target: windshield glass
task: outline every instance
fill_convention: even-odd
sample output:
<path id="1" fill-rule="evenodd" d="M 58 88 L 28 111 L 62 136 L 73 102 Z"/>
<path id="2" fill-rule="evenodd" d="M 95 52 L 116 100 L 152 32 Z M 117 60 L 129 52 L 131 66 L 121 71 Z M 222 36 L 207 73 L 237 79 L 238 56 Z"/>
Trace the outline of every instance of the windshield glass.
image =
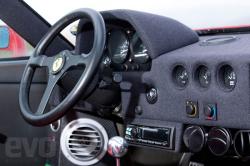
<path id="1" fill-rule="evenodd" d="M 100 11 L 118 9 L 128 9 L 141 11 L 148 12 L 165 16 L 175 19 L 179 21 L 193 29 L 201 29 L 219 27 L 243 26 L 250 25 L 250 1 L 223 0 L 206 0 L 208 1 L 192 0 L 187 1 L 179 0 L 125 0 L 121 1 L 115 0 L 71 0 L 42 0 L 38 1 L 30 0 L 23 0 L 37 12 L 51 24 L 53 24 L 59 19 L 66 14 L 73 10 L 80 8 L 91 8 Z M 65 35 L 68 31 L 64 32 L 64 36 Z"/>
<path id="2" fill-rule="evenodd" d="M 194 0 L 185 1 L 181 0 L 137 0 L 139 1 L 131 0 L 122 1 L 114 0 L 71 0 L 42 0 L 38 1 L 30 0 L 25 0 L 25 2 L 31 6 L 35 10 L 50 23 L 52 24 L 60 18 L 69 12 L 75 9 L 87 7 L 88 8 L 92 8 L 99 11 L 117 9 L 129 9 L 142 11 L 149 12 L 157 14 L 162 15 L 176 19 L 194 29 L 206 28 L 215 27 L 227 26 L 250 25 L 250 1 L 222 0 L 210 0 L 206 1 Z"/>

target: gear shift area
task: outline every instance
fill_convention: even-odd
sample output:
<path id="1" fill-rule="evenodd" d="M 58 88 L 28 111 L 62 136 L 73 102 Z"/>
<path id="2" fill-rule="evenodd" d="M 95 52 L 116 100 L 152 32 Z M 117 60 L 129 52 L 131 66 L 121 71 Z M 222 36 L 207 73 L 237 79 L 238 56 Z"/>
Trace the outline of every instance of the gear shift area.
<path id="1" fill-rule="evenodd" d="M 108 154 L 116 159 L 116 166 L 120 166 L 120 158 L 124 156 L 127 153 L 128 149 L 128 144 L 126 140 L 122 137 L 118 136 L 114 136 L 116 137 L 113 137 L 109 140 L 108 145 Z"/>

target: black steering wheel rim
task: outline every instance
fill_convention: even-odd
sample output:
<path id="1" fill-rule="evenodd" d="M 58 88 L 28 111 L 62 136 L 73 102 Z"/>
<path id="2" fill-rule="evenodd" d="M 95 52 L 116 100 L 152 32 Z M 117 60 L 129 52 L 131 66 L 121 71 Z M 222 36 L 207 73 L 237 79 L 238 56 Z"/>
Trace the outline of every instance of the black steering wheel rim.
<path id="1" fill-rule="evenodd" d="M 95 73 L 100 63 L 106 39 L 106 35 L 105 24 L 103 19 L 99 12 L 97 12 L 91 9 L 83 8 L 85 9 L 79 9 L 72 12 L 62 18 L 52 26 L 48 32 L 41 40 L 36 47 L 25 68 L 22 79 L 20 85 L 19 97 L 19 101 L 21 113 L 25 120 L 31 124 L 37 126 L 41 126 L 49 124 L 57 120 L 63 116 L 80 98 L 83 94 Z M 86 19 L 91 21 L 93 25 L 94 31 L 94 40 L 92 50 L 87 54 L 76 55 L 71 52 L 67 50 L 63 51 L 56 56 L 50 57 L 43 55 L 45 50 L 48 46 L 59 33 L 68 25 L 79 19 Z M 82 65 L 86 66 L 80 78 L 75 86 L 72 90 L 64 99 L 61 103 L 54 108 L 48 112 L 44 113 L 47 103 L 52 92 L 54 87 L 49 86 L 55 86 L 57 82 L 68 69 L 73 66 Z M 48 84 L 44 94 L 39 105 L 37 113 L 33 113 L 30 108 L 29 100 L 29 96 L 30 88 L 34 74 L 36 68 L 45 66 L 49 68 Z"/>

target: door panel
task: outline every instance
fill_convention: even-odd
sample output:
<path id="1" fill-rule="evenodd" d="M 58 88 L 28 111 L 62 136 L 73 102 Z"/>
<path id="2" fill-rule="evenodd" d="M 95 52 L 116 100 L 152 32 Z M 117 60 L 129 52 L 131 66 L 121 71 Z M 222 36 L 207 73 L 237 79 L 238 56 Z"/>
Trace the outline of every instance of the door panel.
<path id="1" fill-rule="evenodd" d="M 34 166 L 38 165 L 41 166 L 45 164 L 46 158 L 39 151 L 39 147 L 42 146 L 41 140 L 47 139 L 48 135 L 49 127 L 34 127 L 27 123 L 22 117 L 20 113 L 18 97 L 19 91 L 19 86 L 23 71 L 26 64 L 28 60 L 16 60 L 12 59 L 10 60 L 0 61 L 0 165 L 30 165 Z M 31 107 L 36 108 L 43 93 L 43 91 L 46 85 L 46 75 L 45 71 L 39 70 L 35 75 L 34 82 L 31 88 L 30 99 Z"/>

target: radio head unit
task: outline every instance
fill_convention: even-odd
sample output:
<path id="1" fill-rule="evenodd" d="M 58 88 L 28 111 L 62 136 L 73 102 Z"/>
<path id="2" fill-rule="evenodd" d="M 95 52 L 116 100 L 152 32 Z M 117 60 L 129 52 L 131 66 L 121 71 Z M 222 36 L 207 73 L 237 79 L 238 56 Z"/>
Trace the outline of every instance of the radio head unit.
<path id="1" fill-rule="evenodd" d="M 125 139 L 132 145 L 142 145 L 146 146 L 155 147 L 172 150 L 174 149 L 174 144 L 173 140 L 174 136 L 174 128 L 172 127 L 153 127 L 145 126 L 133 125 L 129 124 L 131 125 L 127 125 L 125 135 Z"/>

